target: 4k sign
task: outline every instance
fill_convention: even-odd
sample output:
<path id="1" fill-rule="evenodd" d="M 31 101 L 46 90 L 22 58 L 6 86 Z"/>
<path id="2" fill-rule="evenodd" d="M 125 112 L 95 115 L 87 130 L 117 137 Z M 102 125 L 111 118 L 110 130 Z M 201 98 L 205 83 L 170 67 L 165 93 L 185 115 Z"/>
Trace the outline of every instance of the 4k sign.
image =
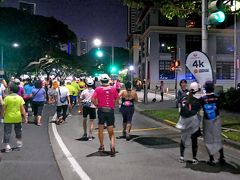
<path id="1" fill-rule="evenodd" d="M 196 68 L 200 67 L 204 67 L 204 62 L 200 60 L 196 61 L 198 60 L 194 61 L 193 65 L 191 65 L 196 67 Z"/>
<path id="2" fill-rule="evenodd" d="M 207 56 L 203 52 L 197 51 L 193 51 L 195 52 L 191 52 L 187 57 L 186 64 L 187 67 L 194 76 L 199 83 L 199 84 L 203 86 L 204 85 L 206 81 L 213 81 L 213 73 L 211 65 Z"/>

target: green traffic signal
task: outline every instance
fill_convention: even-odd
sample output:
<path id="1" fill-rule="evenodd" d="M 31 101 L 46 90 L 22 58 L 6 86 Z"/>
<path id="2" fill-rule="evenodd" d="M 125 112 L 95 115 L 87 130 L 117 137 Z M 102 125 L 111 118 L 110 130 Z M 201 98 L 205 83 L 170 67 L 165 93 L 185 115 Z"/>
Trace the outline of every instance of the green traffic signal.
<path id="1" fill-rule="evenodd" d="M 111 66 L 110 68 L 110 72 L 114 74 L 115 73 L 117 73 L 118 68 L 115 66 Z"/>
<path id="2" fill-rule="evenodd" d="M 103 57 L 103 52 L 101 50 L 97 50 L 96 54 L 98 58 L 99 56 L 99 58 Z"/>
<path id="3" fill-rule="evenodd" d="M 216 25 L 221 23 L 225 21 L 225 14 L 222 10 L 224 9 L 224 5 L 222 0 L 215 0 L 211 1 L 208 5 L 208 13 L 209 11 L 208 19 L 208 23 L 211 25 Z"/>
<path id="4" fill-rule="evenodd" d="M 212 13 L 209 17 L 210 24 L 214 24 L 221 23 L 225 21 L 225 14 L 221 11 L 217 11 L 219 12 Z"/>

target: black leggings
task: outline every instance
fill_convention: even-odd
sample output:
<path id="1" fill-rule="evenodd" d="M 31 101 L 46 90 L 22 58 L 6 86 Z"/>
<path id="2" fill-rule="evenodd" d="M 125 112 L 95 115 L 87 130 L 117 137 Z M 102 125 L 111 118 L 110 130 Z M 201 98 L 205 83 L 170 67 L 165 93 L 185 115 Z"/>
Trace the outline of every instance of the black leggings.
<path id="1" fill-rule="evenodd" d="M 192 135 L 191 137 L 192 141 L 192 152 L 193 158 L 196 158 L 198 149 L 198 138 L 201 134 L 201 130 L 200 129 L 193 134 Z M 180 154 L 183 158 L 184 157 L 184 153 L 185 147 L 182 141 L 181 140 L 180 147 Z"/>

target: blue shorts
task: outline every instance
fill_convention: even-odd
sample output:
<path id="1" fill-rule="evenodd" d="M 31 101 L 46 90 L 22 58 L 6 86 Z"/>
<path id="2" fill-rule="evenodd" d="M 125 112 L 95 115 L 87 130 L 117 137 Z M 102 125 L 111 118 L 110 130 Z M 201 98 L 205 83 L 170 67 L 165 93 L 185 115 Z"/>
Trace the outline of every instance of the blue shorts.
<path id="1" fill-rule="evenodd" d="M 74 104 L 76 104 L 77 96 L 74 96 L 70 95 L 70 101 L 71 105 Z"/>
<path id="2" fill-rule="evenodd" d="M 132 106 L 128 107 L 124 106 L 121 106 L 121 110 L 120 110 L 122 114 L 123 119 L 123 123 L 131 123 L 132 121 L 133 116 L 134 112 L 134 107 Z"/>

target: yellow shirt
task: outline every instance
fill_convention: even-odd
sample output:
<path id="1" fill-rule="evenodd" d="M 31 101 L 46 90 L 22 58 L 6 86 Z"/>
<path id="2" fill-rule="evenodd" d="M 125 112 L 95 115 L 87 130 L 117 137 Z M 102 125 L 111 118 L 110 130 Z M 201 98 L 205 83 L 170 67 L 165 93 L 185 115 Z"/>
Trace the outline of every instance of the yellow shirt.
<path id="1" fill-rule="evenodd" d="M 86 85 L 84 85 L 86 84 L 82 81 L 79 82 L 80 90 L 84 90 Z"/>
<path id="2" fill-rule="evenodd" d="M 23 98 L 16 94 L 11 94 L 7 96 L 6 96 L 3 102 L 4 108 L 5 109 L 4 116 L 4 123 L 21 123 L 22 119 L 21 110 L 20 111 L 21 105 L 24 105 L 25 103 L 23 99 Z"/>
<path id="3" fill-rule="evenodd" d="M 72 86 L 78 90 L 76 91 L 80 91 L 80 87 L 79 87 L 78 83 L 77 83 L 73 81 L 71 84 L 71 86 Z"/>

